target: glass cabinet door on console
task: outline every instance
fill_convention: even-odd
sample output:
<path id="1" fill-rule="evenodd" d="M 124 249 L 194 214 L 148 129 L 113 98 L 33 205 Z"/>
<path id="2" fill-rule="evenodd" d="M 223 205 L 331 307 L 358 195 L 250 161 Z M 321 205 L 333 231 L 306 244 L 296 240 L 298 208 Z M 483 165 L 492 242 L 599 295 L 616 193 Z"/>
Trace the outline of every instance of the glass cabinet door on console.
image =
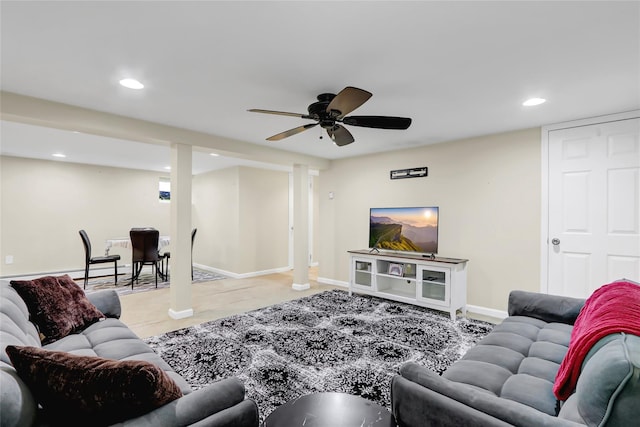
<path id="1" fill-rule="evenodd" d="M 450 268 L 441 268 L 434 266 L 418 266 L 418 299 L 434 304 L 446 307 L 450 305 Z"/>
<path id="2" fill-rule="evenodd" d="M 369 290 L 374 292 L 373 277 L 373 261 L 371 260 L 352 258 L 352 268 L 351 270 L 353 275 L 352 282 L 354 286 L 360 288 Z"/>

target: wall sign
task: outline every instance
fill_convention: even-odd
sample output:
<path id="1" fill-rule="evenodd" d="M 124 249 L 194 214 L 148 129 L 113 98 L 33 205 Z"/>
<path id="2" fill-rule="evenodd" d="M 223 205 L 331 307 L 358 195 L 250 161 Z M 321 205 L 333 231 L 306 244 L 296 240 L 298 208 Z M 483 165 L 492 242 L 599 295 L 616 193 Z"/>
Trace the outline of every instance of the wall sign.
<path id="1" fill-rule="evenodd" d="M 423 177 L 428 176 L 428 167 L 419 167 L 417 168 L 404 169 L 398 170 L 394 170 L 390 171 L 390 179 L 397 179 L 412 178 Z"/>

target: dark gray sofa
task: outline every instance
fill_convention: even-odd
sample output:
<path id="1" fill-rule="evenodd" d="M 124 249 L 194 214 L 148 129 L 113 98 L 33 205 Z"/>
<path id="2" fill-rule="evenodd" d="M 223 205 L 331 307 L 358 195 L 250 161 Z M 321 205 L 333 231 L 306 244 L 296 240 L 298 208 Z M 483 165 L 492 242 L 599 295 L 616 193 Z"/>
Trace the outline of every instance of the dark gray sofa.
<path id="1" fill-rule="evenodd" d="M 27 426 L 44 426 L 48 425 L 28 388 L 18 376 L 5 351 L 8 345 L 41 347 L 45 349 L 63 351 L 79 355 L 97 356 L 117 360 L 144 360 L 159 366 L 175 381 L 184 395 L 180 398 L 139 417 L 122 422 L 119 426 L 145 426 L 150 427 L 181 426 L 258 427 L 258 409 L 254 401 L 245 398 L 244 385 L 236 379 L 229 378 L 195 391 L 163 360 L 125 325 L 119 319 L 121 312 L 120 302 L 116 291 L 108 290 L 89 294 L 88 299 L 108 318 L 91 325 L 79 333 L 70 335 L 42 347 L 35 325 L 30 322 L 27 306 L 10 284 L 0 280 L 0 350 L 0 427 Z"/>
<path id="2" fill-rule="evenodd" d="M 560 365 L 568 349 L 573 324 L 585 300 L 519 291 L 512 291 L 509 297 L 508 317 L 489 334 L 440 376 L 415 363 L 406 363 L 392 381 L 392 409 L 399 426 L 559 426 L 623 426 L 640 425 L 640 337 L 622 333 L 608 335 L 595 344 L 585 358 L 575 391 L 565 402 L 558 402 L 553 393 L 553 384 Z"/>

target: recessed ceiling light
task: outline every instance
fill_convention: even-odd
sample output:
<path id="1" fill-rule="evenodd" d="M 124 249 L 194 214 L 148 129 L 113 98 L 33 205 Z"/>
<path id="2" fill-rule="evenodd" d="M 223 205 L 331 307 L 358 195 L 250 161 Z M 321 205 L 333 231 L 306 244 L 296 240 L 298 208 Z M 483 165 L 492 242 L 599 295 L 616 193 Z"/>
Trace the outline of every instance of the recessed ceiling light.
<path id="1" fill-rule="evenodd" d="M 220 155 L 216 153 L 210 153 L 210 155 L 216 157 Z"/>
<path id="2" fill-rule="evenodd" d="M 164 169 L 167 170 L 171 170 L 171 166 L 165 166 Z"/>
<path id="3" fill-rule="evenodd" d="M 54 157 L 59 158 L 66 158 L 66 155 L 61 153 L 55 153 L 51 155 Z"/>
<path id="4" fill-rule="evenodd" d="M 119 81 L 119 83 L 123 86 L 132 89 L 140 89 L 144 88 L 144 85 L 137 80 L 129 78 L 126 78 Z"/>
<path id="5" fill-rule="evenodd" d="M 545 100 L 547 99 L 539 98 L 531 98 L 523 102 L 522 106 L 534 106 L 539 105 L 547 101 Z"/>

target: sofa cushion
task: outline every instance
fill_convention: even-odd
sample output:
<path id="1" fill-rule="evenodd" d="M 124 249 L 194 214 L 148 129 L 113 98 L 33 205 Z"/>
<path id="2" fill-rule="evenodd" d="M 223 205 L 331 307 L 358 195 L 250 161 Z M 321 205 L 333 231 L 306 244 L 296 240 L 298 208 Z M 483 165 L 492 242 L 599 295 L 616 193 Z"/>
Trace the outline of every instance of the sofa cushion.
<path id="1" fill-rule="evenodd" d="M 527 374 L 517 374 L 512 376 L 505 382 L 501 391 L 500 397 L 516 401 L 536 409 L 549 415 L 555 416 L 557 401 L 552 392 L 553 382 Z"/>
<path id="2" fill-rule="evenodd" d="M 568 348 L 572 327 L 566 324 L 548 323 L 542 320 L 520 316 L 514 316 L 506 319 L 494 328 L 491 333 L 482 340 L 442 374 L 444 378 L 470 386 L 478 390 L 485 390 L 496 396 L 523 404 L 546 414 L 555 416 L 557 401 L 552 392 L 553 383 L 561 362 Z"/>
<path id="3" fill-rule="evenodd" d="M 78 331 L 95 322 L 105 317 L 94 305 L 89 302 L 83 291 L 68 275 L 55 277 L 51 275 L 28 281 L 11 281 L 11 285 L 22 298 L 28 307 L 31 319 L 38 326 L 42 343 L 46 344 Z"/>
<path id="4" fill-rule="evenodd" d="M 37 416 L 37 403 L 25 383 L 19 377 L 14 369 L 9 365 L 0 361 L 0 424 L 2 427 L 27 426 L 31 426 L 35 423 Z"/>
<path id="5" fill-rule="evenodd" d="M 14 289 L 7 283 L 0 283 L 0 361 L 10 365 L 10 361 L 3 349 L 8 345 L 21 345 L 40 346 L 41 343 L 38 332 L 34 324 L 28 320 L 29 318 L 28 308 L 22 299 Z"/>
<path id="6" fill-rule="evenodd" d="M 519 367 L 518 372 L 520 374 L 526 374 L 534 376 L 538 378 L 544 379 L 552 383 L 554 382 L 556 374 L 559 368 L 559 363 L 552 362 L 552 361 L 536 357 L 528 357 L 523 360 Z"/>
<path id="7" fill-rule="evenodd" d="M 517 372 L 524 358 L 522 354 L 508 348 L 491 345 L 477 345 L 469 350 L 463 357 L 462 360 L 470 360 L 490 363 L 496 365 L 498 365 L 508 370 L 513 373 Z"/>
<path id="8" fill-rule="evenodd" d="M 152 363 L 165 371 L 179 386 L 183 394 L 188 394 L 192 391 L 190 385 L 181 377 L 155 352 L 147 345 L 130 329 L 119 319 L 109 318 L 93 324 L 76 334 L 72 334 L 44 346 L 46 350 L 62 351 L 78 355 L 93 356 L 117 360 L 142 360 Z"/>
<path id="9" fill-rule="evenodd" d="M 576 395 L 578 412 L 588 425 L 594 425 L 621 426 L 628 425 L 629 420 L 640 420 L 640 337 L 622 333 L 606 336 L 594 347 L 595 352 L 588 354 L 576 386 Z M 602 346 L 598 345 L 602 341 L 607 342 Z"/>
<path id="10" fill-rule="evenodd" d="M 577 406 L 578 397 L 574 392 L 565 402 L 561 402 L 561 408 L 558 415 L 558 418 L 586 425 L 586 423 L 580 415 Z"/>
<path id="11" fill-rule="evenodd" d="M 176 399 L 182 395 L 178 386 L 158 367 L 146 361 L 118 361 L 90 356 L 80 356 L 62 352 L 45 350 L 40 348 L 8 346 L 6 350 L 19 376 L 27 385 L 54 424 L 69 426 L 95 426 L 108 425 L 139 416 Z"/>
<path id="12" fill-rule="evenodd" d="M 467 360 L 459 360 L 441 375 L 449 380 L 463 383 L 489 391 L 495 395 L 499 396 L 504 383 L 512 374 L 509 370 L 496 364 L 479 361 Z"/>

